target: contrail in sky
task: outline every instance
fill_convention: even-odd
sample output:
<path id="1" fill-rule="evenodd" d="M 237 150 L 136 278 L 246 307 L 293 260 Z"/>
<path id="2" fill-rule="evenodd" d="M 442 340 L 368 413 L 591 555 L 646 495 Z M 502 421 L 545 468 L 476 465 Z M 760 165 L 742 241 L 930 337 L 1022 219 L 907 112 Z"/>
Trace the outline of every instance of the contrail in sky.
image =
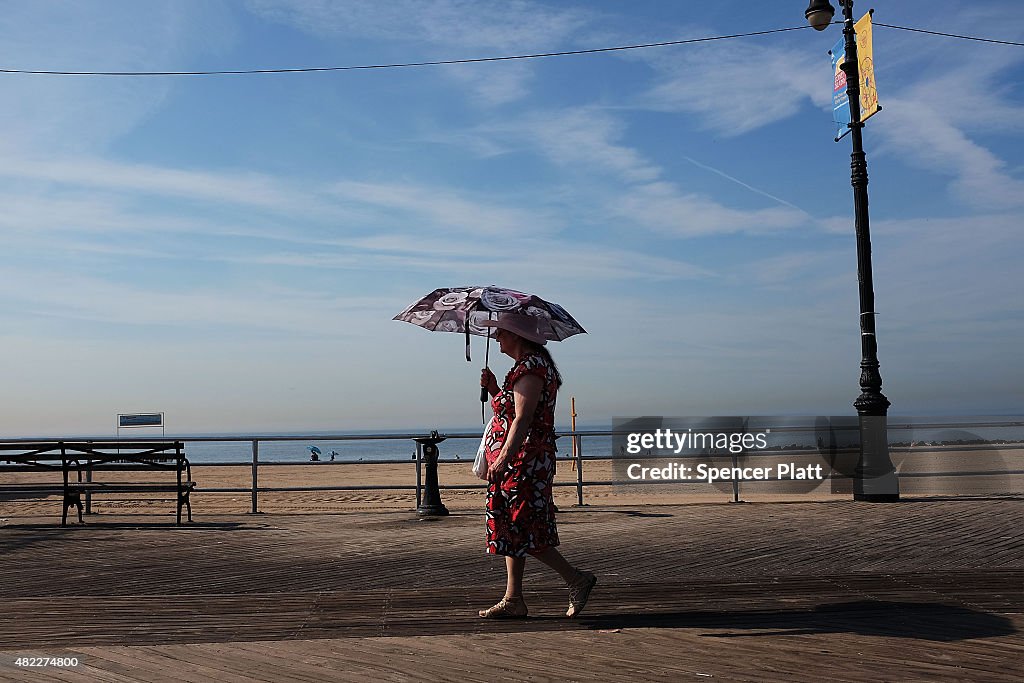
<path id="1" fill-rule="evenodd" d="M 807 212 L 791 203 L 787 201 L 750 185 L 717 169 L 704 164 L 688 156 L 682 155 L 684 159 L 701 168 L 710 171 L 723 177 L 751 191 L 771 199 L 779 203 L 792 208 L 806 214 Z"/>

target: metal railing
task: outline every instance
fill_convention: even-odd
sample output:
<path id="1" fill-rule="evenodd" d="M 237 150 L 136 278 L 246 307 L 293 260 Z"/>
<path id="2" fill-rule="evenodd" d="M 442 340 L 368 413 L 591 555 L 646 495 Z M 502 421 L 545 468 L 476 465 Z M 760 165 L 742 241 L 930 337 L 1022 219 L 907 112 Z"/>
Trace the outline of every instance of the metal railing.
<path id="1" fill-rule="evenodd" d="M 413 465 L 415 469 L 415 484 L 380 484 L 293 486 L 260 486 L 260 468 L 309 466 L 311 461 L 260 461 L 260 444 L 275 442 L 294 442 L 298 443 L 376 441 L 410 442 L 430 435 L 425 433 L 408 434 L 256 435 L 131 437 L 132 442 L 176 440 L 187 444 L 206 442 L 247 443 L 251 451 L 250 462 L 193 462 L 195 469 L 209 467 L 250 468 L 251 482 L 249 487 L 196 487 L 195 493 L 247 493 L 251 498 L 251 513 L 259 513 L 259 494 L 276 492 L 406 490 L 415 491 L 417 507 L 423 496 L 422 461 L 419 448 L 410 460 L 386 459 L 319 461 L 318 466 L 388 465 L 398 467 Z M 622 434 L 608 430 L 583 430 L 558 433 L 559 443 L 570 441 L 569 456 L 558 460 L 574 464 L 575 481 L 555 481 L 552 486 L 576 488 L 576 504 L 583 506 L 586 487 L 622 486 L 709 485 L 708 481 L 605 479 L 587 480 L 584 475 L 585 462 L 615 461 L 613 454 L 585 455 L 584 444 L 588 439 L 613 437 Z M 891 447 L 892 453 L 944 452 L 965 452 L 1024 449 L 1024 443 L 998 443 L 994 444 L 968 444 L 944 446 Z M 1003 469 L 936 472 L 907 472 L 899 474 L 901 478 L 1024 475 L 1024 469 Z M 924 429 L 930 428 L 971 429 L 1007 427 L 1024 427 L 1024 422 L 1007 422 L 919 424 L 890 424 L 890 431 L 909 428 Z M 739 466 L 738 458 L 768 458 L 814 456 L 814 449 L 747 451 L 740 456 L 726 453 L 711 454 L 711 457 L 730 457 L 733 467 Z M 732 502 L 740 502 L 741 486 L 762 486 L 764 481 L 730 478 L 718 480 L 732 487 Z M 670 456 L 644 455 L 643 460 L 677 460 L 709 458 L 708 453 Z M 488 486 L 482 482 L 478 484 L 440 484 L 440 490 L 463 490 L 484 489 Z M 476 433 L 441 434 L 449 441 L 466 440 L 475 445 L 481 437 Z M 70 440 L 100 444 L 116 443 L 124 439 L 76 437 Z M 1 440 L 11 444 L 58 440 L 54 439 L 26 438 Z M 458 463 L 470 467 L 471 461 L 438 458 L 440 464 Z M 852 475 L 830 472 L 826 479 L 851 479 Z M 851 455 L 854 449 L 838 449 L 835 453 Z M 808 431 L 800 426 L 789 431 Z M 13 469 L 0 465 L 0 472 Z M 787 428 L 772 428 L 776 433 Z"/>

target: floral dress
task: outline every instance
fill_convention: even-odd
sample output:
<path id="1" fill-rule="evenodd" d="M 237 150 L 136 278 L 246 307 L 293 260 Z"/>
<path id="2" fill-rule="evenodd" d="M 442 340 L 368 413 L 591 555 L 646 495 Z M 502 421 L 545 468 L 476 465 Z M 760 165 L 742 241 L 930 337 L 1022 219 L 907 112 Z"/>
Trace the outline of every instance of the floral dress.
<path id="1" fill-rule="evenodd" d="M 513 388 L 517 381 L 525 375 L 538 375 L 544 382 L 528 434 L 519 452 L 509 456 L 502 481 L 489 484 L 486 500 L 487 553 L 507 556 L 522 557 L 559 544 L 552 493 L 556 450 L 554 428 L 555 399 L 558 386 L 556 370 L 542 354 L 527 355 L 515 363 L 506 377 L 502 390 L 490 401 L 494 412 L 486 447 L 487 462 L 492 464 L 499 454 L 515 416 Z"/>

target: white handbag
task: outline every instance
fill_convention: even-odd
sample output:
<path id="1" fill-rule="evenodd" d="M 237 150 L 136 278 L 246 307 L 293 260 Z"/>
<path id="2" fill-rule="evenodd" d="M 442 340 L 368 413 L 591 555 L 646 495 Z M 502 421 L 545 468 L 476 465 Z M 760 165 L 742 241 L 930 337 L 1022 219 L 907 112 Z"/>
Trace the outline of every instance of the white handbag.
<path id="1" fill-rule="evenodd" d="M 479 478 L 483 480 L 487 480 L 487 476 L 488 464 L 486 458 L 486 445 L 491 432 L 491 424 L 489 421 L 487 427 L 484 432 L 480 442 L 473 465 L 473 473 Z"/>

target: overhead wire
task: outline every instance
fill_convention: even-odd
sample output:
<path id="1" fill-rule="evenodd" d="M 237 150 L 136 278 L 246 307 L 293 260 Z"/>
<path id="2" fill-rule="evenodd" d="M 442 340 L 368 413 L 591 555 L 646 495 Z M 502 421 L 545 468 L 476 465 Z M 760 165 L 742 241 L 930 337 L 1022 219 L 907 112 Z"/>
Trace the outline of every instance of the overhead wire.
<path id="1" fill-rule="evenodd" d="M 725 35 L 599 48 L 489 57 L 343 66 L 225 70 L 183 71 L 75 71 L 18 69 L 0 68 L 0 73 L 30 75 L 79 76 L 121 76 L 136 77 L 159 76 L 197 76 L 280 74 L 387 69 L 494 62 L 592 54 L 620 51 L 636 50 L 759 36 L 812 28 L 805 25 L 800 26 Z M 960 35 L 874 22 L 875 26 L 923 33 L 932 35 L 1013 46 L 1024 46 L 1024 43 Z"/>
<path id="2" fill-rule="evenodd" d="M 63 71 L 41 70 L 0 69 L 0 73 L 43 75 L 88 76 L 195 76 L 322 72 L 417 67 L 519 60 L 642 49 L 731 39 L 764 35 L 783 32 L 807 29 L 811 26 L 800 26 L 744 33 L 621 46 L 552 52 L 490 57 L 414 62 L 326 67 L 283 68 L 263 69 L 194 71 L 166 71 L 160 72 L 138 71 L 131 72 L 127 71 Z"/>
<path id="3" fill-rule="evenodd" d="M 954 34 L 909 27 L 905 27 L 877 22 L 873 22 L 873 26 L 877 26 L 894 29 L 922 33 L 932 35 L 982 42 L 1014 46 L 1024 47 L 1024 42 L 1018 42 Z"/>

